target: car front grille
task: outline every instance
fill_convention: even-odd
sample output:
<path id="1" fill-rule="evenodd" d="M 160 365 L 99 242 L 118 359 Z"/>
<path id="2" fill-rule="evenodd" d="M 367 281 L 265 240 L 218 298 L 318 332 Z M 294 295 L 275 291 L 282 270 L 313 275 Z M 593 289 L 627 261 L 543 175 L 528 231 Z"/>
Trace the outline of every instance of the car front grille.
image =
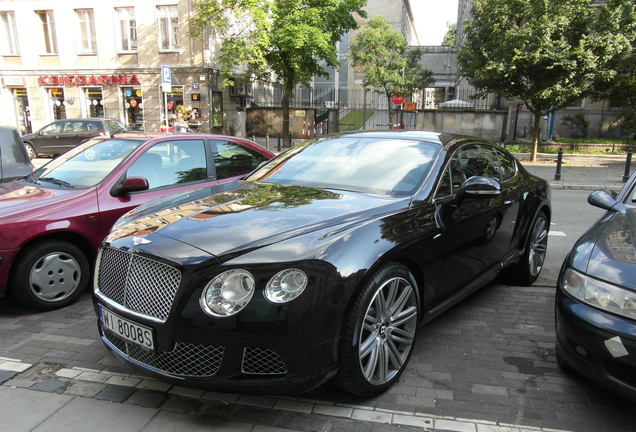
<path id="1" fill-rule="evenodd" d="M 104 329 L 104 337 L 120 352 L 131 359 L 156 369 L 173 375 L 187 377 L 207 377 L 215 375 L 219 369 L 225 348 L 205 345 L 182 343 L 177 342 L 173 350 L 168 352 L 164 351 L 151 352 L 126 341 L 108 330 Z"/>
<path id="2" fill-rule="evenodd" d="M 252 375 L 260 375 L 283 374 L 287 373 L 287 368 L 281 357 L 275 352 L 269 349 L 251 348 L 245 348 L 241 368 L 242 373 Z"/>
<path id="3" fill-rule="evenodd" d="M 97 274 L 96 281 L 99 292 L 105 297 L 120 305 L 124 308 L 143 315 L 165 321 L 168 316 L 181 280 L 181 272 L 175 268 L 160 262 L 131 253 L 111 248 L 103 248 L 100 252 L 97 263 Z"/>

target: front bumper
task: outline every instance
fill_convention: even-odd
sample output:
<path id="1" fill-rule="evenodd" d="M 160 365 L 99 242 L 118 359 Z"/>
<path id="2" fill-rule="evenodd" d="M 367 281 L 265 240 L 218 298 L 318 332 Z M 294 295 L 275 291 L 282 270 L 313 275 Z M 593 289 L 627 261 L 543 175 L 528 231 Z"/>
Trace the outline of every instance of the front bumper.
<path id="1" fill-rule="evenodd" d="M 309 348 L 295 349 L 291 340 L 289 351 L 277 351 L 267 348 L 267 341 L 261 337 L 259 345 L 245 346 L 235 344 L 228 346 L 217 346 L 175 341 L 174 349 L 170 351 L 151 351 L 143 349 L 123 339 L 106 329 L 98 322 L 100 335 L 106 347 L 131 367 L 165 382 L 180 386 L 208 390 L 255 394 L 290 394 L 307 392 L 323 384 L 332 378 L 337 372 L 334 354 L 338 340 L 333 340 Z"/>
<path id="2" fill-rule="evenodd" d="M 557 354 L 566 364 L 593 381 L 636 402 L 636 322 L 591 307 L 574 300 L 561 290 L 557 288 L 556 303 Z"/>

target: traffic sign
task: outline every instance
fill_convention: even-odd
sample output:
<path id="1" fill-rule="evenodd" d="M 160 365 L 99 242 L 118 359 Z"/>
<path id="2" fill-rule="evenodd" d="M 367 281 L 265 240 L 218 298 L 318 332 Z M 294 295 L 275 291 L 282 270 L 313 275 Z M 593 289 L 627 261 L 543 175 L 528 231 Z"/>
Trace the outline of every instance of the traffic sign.
<path id="1" fill-rule="evenodd" d="M 392 103 L 396 105 L 400 105 L 404 103 L 405 101 L 405 95 L 401 93 L 394 93 L 391 97 L 391 99 Z"/>
<path id="2" fill-rule="evenodd" d="M 170 66 L 163 65 L 162 64 L 161 69 L 162 90 L 167 93 L 171 92 L 171 70 Z"/>

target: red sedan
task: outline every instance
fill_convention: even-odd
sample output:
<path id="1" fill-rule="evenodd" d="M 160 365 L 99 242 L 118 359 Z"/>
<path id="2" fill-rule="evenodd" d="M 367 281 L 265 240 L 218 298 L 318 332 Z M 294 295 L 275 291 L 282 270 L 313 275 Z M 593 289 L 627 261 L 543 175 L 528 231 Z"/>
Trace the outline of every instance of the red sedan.
<path id="1" fill-rule="evenodd" d="M 81 145 L 53 160 L 27 177 L 0 185 L 0 297 L 9 291 L 24 305 L 41 310 L 51 310 L 71 304 L 82 294 L 90 281 L 97 248 L 118 218 L 131 209 L 148 201 L 170 194 L 205 187 L 216 187 L 240 178 L 274 155 L 264 148 L 248 140 L 230 136 L 198 134 L 168 135 L 160 134 L 125 134 L 106 139 L 97 138 Z"/>

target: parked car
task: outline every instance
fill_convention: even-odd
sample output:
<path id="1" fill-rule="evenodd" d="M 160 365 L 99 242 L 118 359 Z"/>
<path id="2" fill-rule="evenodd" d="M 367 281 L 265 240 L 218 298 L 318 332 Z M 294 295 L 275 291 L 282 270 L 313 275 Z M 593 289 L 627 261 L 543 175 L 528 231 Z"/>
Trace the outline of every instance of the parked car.
<path id="1" fill-rule="evenodd" d="M 34 168 L 28 156 L 24 145 L 18 132 L 14 127 L 4 126 L 0 126 L 0 183 L 29 175 Z"/>
<path id="2" fill-rule="evenodd" d="M 55 156 L 61 154 L 94 137 L 101 136 L 112 136 L 117 133 L 126 131 L 126 127 L 119 121 L 115 119 L 97 118 L 73 118 L 54 121 L 34 133 L 22 136 L 25 145 L 28 153 L 32 159 L 42 155 Z"/>
<path id="3" fill-rule="evenodd" d="M 87 287 L 98 247 L 114 223 L 122 214 L 147 201 L 171 193 L 216 185 L 238 179 L 274 155 L 268 150 L 246 139 L 217 135 L 190 134 L 184 135 L 140 134 L 126 134 L 112 138 L 95 138 L 54 159 L 27 177 L 0 185 L 0 295 L 10 290 L 17 299 L 29 307 L 45 310 L 63 307 L 75 301 Z"/>
<path id="4" fill-rule="evenodd" d="M 605 191 L 595 191 L 588 198 L 589 203 L 607 211 L 575 244 L 564 262 L 559 276 L 556 297 L 557 361 L 566 370 L 574 370 L 601 385 L 636 401 L 636 245 L 634 235 L 636 231 L 636 173 L 634 173 L 618 194 L 611 194 Z"/>
<path id="5" fill-rule="evenodd" d="M 253 393 L 295 393 L 307 391 L 333 378 L 345 391 L 370 397 L 389 388 L 406 368 L 420 326 L 488 282 L 507 267 L 524 285 L 534 282 L 542 268 L 551 212 L 548 182 L 528 173 L 514 157 L 498 146 L 476 138 L 428 132 L 394 131 L 353 133 L 324 137 L 297 145 L 240 181 L 238 188 L 223 191 L 211 188 L 171 196 L 142 206 L 121 217 L 100 249 L 95 282 L 95 307 L 102 339 L 107 347 L 133 367 L 180 386 Z"/>

